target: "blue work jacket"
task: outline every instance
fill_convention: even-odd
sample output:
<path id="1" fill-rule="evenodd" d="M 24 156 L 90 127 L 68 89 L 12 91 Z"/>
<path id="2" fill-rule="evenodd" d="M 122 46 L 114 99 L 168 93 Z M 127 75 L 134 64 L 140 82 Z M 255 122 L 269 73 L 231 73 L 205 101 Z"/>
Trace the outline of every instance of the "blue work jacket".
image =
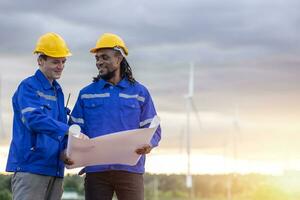
<path id="1" fill-rule="evenodd" d="M 38 69 L 34 75 L 22 81 L 15 93 L 12 100 L 14 114 L 13 125 L 13 132 L 6 169 L 9 172 L 27 172 L 37 174 L 53 176 L 59 177 L 63 177 L 64 173 L 64 165 L 60 158 L 61 151 L 65 148 L 66 140 L 65 135 L 69 128 L 67 124 L 67 117 L 66 110 L 64 106 L 64 98 L 62 90 L 59 84 L 54 80 L 52 86 L 41 71 Z"/>
<path id="2" fill-rule="evenodd" d="M 71 115 L 70 122 L 72 124 L 77 124 L 81 127 L 81 131 L 89 137 L 92 138 L 116 132 L 134 129 L 150 127 L 149 126 L 154 116 L 156 116 L 156 111 L 150 95 L 148 91 L 144 86 L 137 82 L 131 84 L 126 78 L 121 80 L 118 84 L 114 85 L 102 79 L 89 85 L 81 90 L 74 108 Z M 84 170 L 87 172 L 96 172 L 112 170 L 121 170 L 136 173 L 144 173 L 145 155 L 142 155 L 136 165 L 132 166 L 119 164 L 105 165 L 87 166 Z M 161 138 L 161 130 L 159 126 L 151 141 L 152 148 L 153 147 L 157 146 Z"/>

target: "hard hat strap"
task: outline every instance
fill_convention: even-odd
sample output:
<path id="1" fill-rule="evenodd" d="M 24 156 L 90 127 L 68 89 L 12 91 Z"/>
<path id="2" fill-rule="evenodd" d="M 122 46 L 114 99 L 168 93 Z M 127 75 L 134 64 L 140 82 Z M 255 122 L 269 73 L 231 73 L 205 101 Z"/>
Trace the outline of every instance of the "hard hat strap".
<path id="1" fill-rule="evenodd" d="M 123 49 L 117 46 L 112 49 L 119 51 L 123 57 L 127 57 L 126 56 Z"/>

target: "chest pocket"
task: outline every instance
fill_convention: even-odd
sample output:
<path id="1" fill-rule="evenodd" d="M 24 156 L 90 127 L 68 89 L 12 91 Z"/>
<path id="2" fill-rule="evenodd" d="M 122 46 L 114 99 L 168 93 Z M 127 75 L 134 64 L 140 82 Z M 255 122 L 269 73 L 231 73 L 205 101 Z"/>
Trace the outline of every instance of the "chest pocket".
<path id="1" fill-rule="evenodd" d="M 129 110 L 131 109 L 136 110 L 140 110 L 140 106 L 139 102 L 135 99 L 122 99 L 121 102 L 122 107 L 125 109 L 129 109 Z"/>
<path id="2" fill-rule="evenodd" d="M 52 110 L 52 107 L 50 103 L 45 102 L 45 103 L 42 104 L 42 109 L 44 110 L 48 110 L 46 111 Z"/>
<path id="3" fill-rule="evenodd" d="M 54 114 L 52 113 L 54 113 L 53 110 L 53 106 L 51 105 L 52 104 L 46 101 L 43 101 L 41 107 L 44 113 L 52 117 L 56 117 L 52 115 Z"/>
<path id="4" fill-rule="evenodd" d="M 103 99 L 85 99 L 83 102 L 83 112 L 84 122 L 88 136 L 90 137 L 94 137 L 93 133 L 99 129 L 99 127 L 102 127 L 104 122 L 105 117 L 104 116 L 105 112 L 104 107 L 104 103 Z"/>
<path id="5" fill-rule="evenodd" d="M 122 118 L 128 126 L 129 125 L 133 127 L 131 128 L 138 128 L 139 126 L 140 119 L 141 109 L 140 103 L 135 99 L 121 99 L 120 101 L 121 107 L 120 111 L 121 111 Z"/>
<path id="6" fill-rule="evenodd" d="M 103 110 L 103 106 L 104 104 L 103 99 L 93 99 L 91 100 L 87 100 L 83 101 L 84 113 L 85 111 L 86 117 L 91 116 L 93 116 L 99 114 L 98 112 L 104 111 Z"/>

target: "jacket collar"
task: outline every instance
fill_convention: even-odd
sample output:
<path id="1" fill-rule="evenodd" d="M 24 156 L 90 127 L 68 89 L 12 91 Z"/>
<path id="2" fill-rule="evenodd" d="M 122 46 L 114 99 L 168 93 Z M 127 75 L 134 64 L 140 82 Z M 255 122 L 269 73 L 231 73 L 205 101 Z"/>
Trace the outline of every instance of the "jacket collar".
<path id="1" fill-rule="evenodd" d="M 125 88 L 129 87 L 130 83 L 127 79 L 128 78 L 124 78 L 117 84 L 115 85 L 118 87 Z M 97 83 L 100 88 L 102 89 L 106 87 L 112 86 L 112 84 L 102 79 L 100 79 Z"/>
<path id="2" fill-rule="evenodd" d="M 42 70 L 38 69 L 35 74 L 35 77 L 38 79 L 42 86 L 45 90 L 52 89 L 52 87 L 57 88 L 55 89 L 59 89 L 61 88 L 57 81 L 55 79 L 53 82 L 53 86 L 51 85 L 49 81 L 46 77 L 41 71 Z"/>

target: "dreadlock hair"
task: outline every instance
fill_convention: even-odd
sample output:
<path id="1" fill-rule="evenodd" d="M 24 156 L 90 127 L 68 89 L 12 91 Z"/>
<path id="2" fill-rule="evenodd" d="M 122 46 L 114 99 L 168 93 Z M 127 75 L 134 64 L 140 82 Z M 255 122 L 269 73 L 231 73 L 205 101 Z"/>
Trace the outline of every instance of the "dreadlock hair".
<path id="1" fill-rule="evenodd" d="M 124 78 L 126 77 L 129 81 L 129 82 L 133 84 L 133 83 L 137 82 L 136 81 L 133 76 L 132 71 L 132 70 L 129 64 L 125 58 L 126 57 L 123 57 L 123 61 L 122 59 L 120 66 L 121 64 L 121 77 Z"/>
<path id="2" fill-rule="evenodd" d="M 130 66 L 125 57 L 124 56 L 120 64 L 121 72 L 121 77 L 123 78 L 127 78 L 130 83 L 134 84 L 136 81 L 133 76 L 131 67 Z M 100 80 L 101 78 L 99 74 L 98 73 L 97 77 L 93 77 L 93 82 L 96 82 Z"/>

